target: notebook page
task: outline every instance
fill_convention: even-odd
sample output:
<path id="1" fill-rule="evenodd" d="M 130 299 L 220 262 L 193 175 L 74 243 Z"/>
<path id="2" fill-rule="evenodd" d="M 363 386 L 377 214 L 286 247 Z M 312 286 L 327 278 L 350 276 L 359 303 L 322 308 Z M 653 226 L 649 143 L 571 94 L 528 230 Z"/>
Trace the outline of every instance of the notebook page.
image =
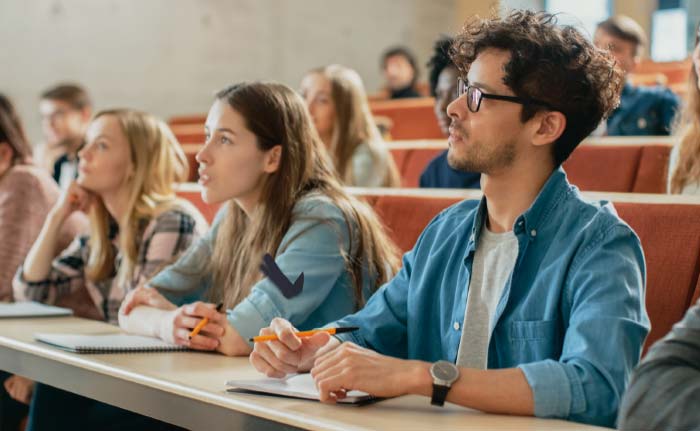
<path id="1" fill-rule="evenodd" d="M 165 342 L 160 339 L 135 335 L 123 334 L 101 334 L 91 335 L 69 334 L 43 333 L 38 333 L 33 335 L 36 340 L 62 348 L 67 350 L 81 352 L 122 352 L 155 351 L 182 350 L 186 348 Z"/>
<path id="2" fill-rule="evenodd" d="M 313 380 L 310 374 L 302 374 L 292 375 L 282 379 L 267 378 L 244 380 L 238 380 L 228 381 L 227 385 L 232 387 L 232 389 L 242 389 L 247 391 L 258 392 L 266 394 L 276 395 L 315 400 L 319 400 L 320 396 Z M 350 391 L 344 399 L 338 400 L 339 403 L 356 403 L 372 399 L 372 396 L 362 391 Z"/>

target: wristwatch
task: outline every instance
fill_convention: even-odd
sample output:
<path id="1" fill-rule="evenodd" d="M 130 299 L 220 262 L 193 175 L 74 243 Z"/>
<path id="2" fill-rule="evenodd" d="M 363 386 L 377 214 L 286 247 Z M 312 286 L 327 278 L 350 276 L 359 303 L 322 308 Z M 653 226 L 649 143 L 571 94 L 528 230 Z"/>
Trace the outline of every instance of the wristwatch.
<path id="1" fill-rule="evenodd" d="M 441 360 L 436 362 L 431 366 L 430 371 L 433 381 L 433 391 L 431 401 L 431 405 L 443 406 L 448 392 L 451 386 L 459 377 L 459 368 L 454 364 L 447 361 Z"/>

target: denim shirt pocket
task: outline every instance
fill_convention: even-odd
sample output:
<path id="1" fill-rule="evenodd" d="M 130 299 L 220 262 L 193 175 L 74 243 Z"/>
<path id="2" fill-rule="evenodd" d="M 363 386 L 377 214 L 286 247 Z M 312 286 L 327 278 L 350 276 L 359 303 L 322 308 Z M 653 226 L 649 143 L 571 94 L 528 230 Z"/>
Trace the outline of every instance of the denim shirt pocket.
<path id="1" fill-rule="evenodd" d="M 526 363 L 548 359 L 558 359 L 561 352 L 561 346 L 562 342 L 559 335 L 559 327 L 556 320 L 540 320 L 536 321 L 513 321 L 511 325 L 510 337 L 512 353 L 517 358 L 516 363 Z"/>

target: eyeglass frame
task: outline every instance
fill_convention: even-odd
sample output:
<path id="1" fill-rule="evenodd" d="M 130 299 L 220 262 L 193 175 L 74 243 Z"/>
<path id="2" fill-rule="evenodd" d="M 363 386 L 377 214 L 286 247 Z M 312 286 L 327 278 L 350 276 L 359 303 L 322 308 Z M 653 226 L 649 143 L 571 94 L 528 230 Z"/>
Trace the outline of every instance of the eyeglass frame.
<path id="1" fill-rule="evenodd" d="M 552 107 L 549 103 L 530 98 L 523 98 L 515 96 L 498 95 L 496 94 L 486 93 L 478 87 L 468 84 L 466 80 L 458 77 L 458 98 L 466 94 L 467 96 L 466 104 L 470 112 L 475 113 L 479 111 L 482 100 L 485 99 L 499 100 L 524 105 L 540 105 L 550 110 L 557 111 L 554 107 Z M 468 94 L 470 89 L 478 91 L 480 96 L 477 102 L 476 108 L 472 109 L 469 102 L 470 98 Z"/>

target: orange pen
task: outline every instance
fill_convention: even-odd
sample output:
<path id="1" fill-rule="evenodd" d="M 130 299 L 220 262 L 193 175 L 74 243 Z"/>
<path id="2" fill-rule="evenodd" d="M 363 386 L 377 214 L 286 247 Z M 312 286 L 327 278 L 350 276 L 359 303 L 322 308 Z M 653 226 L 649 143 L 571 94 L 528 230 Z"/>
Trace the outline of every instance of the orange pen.
<path id="1" fill-rule="evenodd" d="M 199 333 L 204 326 L 209 323 L 209 319 L 205 317 L 196 326 L 191 332 L 188 337 L 188 339 L 191 339 Z M 216 308 L 216 312 L 220 312 L 222 307 L 223 307 L 223 303 L 219 303 Z"/>
<path id="2" fill-rule="evenodd" d="M 340 333 L 349 332 L 355 331 L 359 329 L 358 327 L 340 327 L 338 328 L 331 328 L 317 329 L 306 331 L 297 332 L 294 334 L 298 337 L 308 337 L 312 336 L 317 333 L 325 332 L 332 335 Z M 262 342 L 279 340 L 277 335 L 264 335 L 262 336 L 257 336 L 249 339 L 250 342 Z"/>

